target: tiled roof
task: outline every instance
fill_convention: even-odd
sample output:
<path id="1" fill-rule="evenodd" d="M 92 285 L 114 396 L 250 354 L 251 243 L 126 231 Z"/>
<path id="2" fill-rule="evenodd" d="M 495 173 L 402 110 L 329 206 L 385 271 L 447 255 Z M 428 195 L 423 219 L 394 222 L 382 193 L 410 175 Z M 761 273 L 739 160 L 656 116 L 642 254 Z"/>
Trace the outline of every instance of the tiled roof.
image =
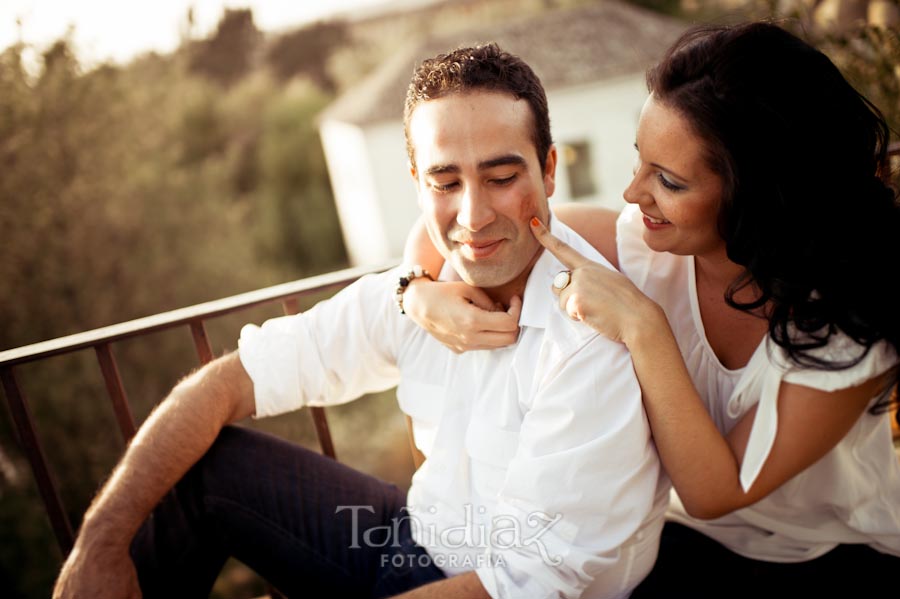
<path id="1" fill-rule="evenodd" d="M 334 120 L 358 124 L 400 119 L 407 86 L 414 68 L 421 60 L 458 47 L 493 41 L 506 50 L 518 55 L 531 65 L 548 91 L 591 83 L 622 75 L 641 72 L 661 57 L 664 52 L 686 28 L 686 23 L 630 5 L 609 0 L 595 5 L 566 10 L 559 10 L 502 24 L 478 27 L 455 34 L 412 43 L 383 63 L 361 82 L 344 93 L 322 113 L 319 120 Z"/>

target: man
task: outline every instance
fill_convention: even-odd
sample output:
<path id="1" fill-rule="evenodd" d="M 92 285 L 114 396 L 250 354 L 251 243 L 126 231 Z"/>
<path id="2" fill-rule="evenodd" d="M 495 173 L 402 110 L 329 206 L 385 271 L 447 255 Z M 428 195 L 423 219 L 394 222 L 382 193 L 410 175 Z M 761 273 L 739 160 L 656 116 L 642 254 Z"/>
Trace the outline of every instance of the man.
<path id="1" fill-rule="evenodd" d="M 405 125 L 410 161 L 429 235 L 458 275 L 506 307 L 522 296 L 519 342 L 505 349 L 454 354 L 408 320 L 394 304 L 403 300 L 397 277 L 425 276 L 407 268 L 365 278 L 304 314 L 243 328 L 239 352 L 222 357 L 181 382 L 142 427 L 111 479 L 92 505 L 56 588 L 58 596 L 122 597 L 137 593 L 136 563 L 144 596 L 205 595 L 226 557 L 234 554 L 291 596 L 387 596 L 410 590 L 410 597 L 625 597 L 653 565 L 666 497 L 656 486 L 660 471 L 627 351 L 558 311 L 549 286 L 561 263 L 539 246 L 528 229 L 532 216 L 549 222 L 548 198 L 553 192 L 557 153 L 551 142 L 545 94 L 535 74 L 521 60 L 490 45 L 458 50 L 425 62 L 415 73 L 406 100 Z M 392 487 L 309 451 L 247 429 L 223 426 L 250 415 L 263 417 L 309 405 L 333 405 L 397 384 L 400 407 L 413 418 L 417 443 L 427 457 L 405 498 Z M 570 230 L 554 221 L 552 231 L 591 259 L 606 262 Z M 172 495 L 140 526 L 167 491 L 178 483 Z"/>

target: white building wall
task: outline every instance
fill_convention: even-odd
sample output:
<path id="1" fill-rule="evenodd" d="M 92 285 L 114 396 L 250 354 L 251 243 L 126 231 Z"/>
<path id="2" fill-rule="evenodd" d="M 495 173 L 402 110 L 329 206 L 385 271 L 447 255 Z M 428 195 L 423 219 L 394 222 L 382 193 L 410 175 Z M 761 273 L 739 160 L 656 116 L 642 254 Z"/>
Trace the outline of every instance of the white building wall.
<path id="1" fill-rule="evenodd" d="M 591 147 L 592 169 L 598 190 L 596 195 L 577 199 L 619 210 L 625 204 L 621 195 L 631 180 L 636 154 L 634 147 L 637 124 L 641 108 L 648 95 L 642 73 L 590 85 L 547 92 L 554 141 L 560 147 L 569 142 L 588 141 Z M 557 192 L 552 199 L 553 203 L 571 201 L 570 187 L 565 167 L 561 160 L 557 170 Z"/>
<path id="2" fill-rule="evenodd" d="M 382 220 L 381 200 L 382 194 L 376 182 L 365 132 L 357 126 L 333 121 L 325 121 L 320 126 L 320 134 L 342 231 L 351 265 L 376 264 L 390 253 L 384 224 Z"/>
<path id="3" fill-rule="evenodd" d="M 409 172 L 402 122 L 398 120 L 369 126 L 365 134 L 371 168 L 380 204 L 381 220 L 386 243 L 385 253 L 376 260 L 368 257 L 369 263 L 384 262 L 395 258 L 399 261 L 402 256 L 403 248 L 407 234 L 420 213 L 415 184 Z"/>

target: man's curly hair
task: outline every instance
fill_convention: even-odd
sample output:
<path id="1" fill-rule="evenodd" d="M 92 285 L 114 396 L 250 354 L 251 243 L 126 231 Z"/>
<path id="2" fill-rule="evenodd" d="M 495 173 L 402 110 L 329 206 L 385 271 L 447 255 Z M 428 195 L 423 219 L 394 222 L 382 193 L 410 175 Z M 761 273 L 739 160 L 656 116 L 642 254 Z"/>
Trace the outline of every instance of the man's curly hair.
<path id="1" fill-rule="evenodd" d="M 415 164 L 414 150 L 409 133 L 409 122 L 416 107 L 423 102 L 440 98 L 452 94 L 480 90 L 507 93 L 517 99 L 522 99 L 529 103 L 533 119 L 532 139 L 542 171 L 546 165 L 546 157 L 552 143 L 547 101 L 544 89 L 539 79 L 530 67 L 518 57 L 502 50 L 494 42 L 473 47 L 460 48 L 424 61 L 415 70 L 407 91 L 404 112 L 404 130 L 408 155 L 411 162 Z"/>

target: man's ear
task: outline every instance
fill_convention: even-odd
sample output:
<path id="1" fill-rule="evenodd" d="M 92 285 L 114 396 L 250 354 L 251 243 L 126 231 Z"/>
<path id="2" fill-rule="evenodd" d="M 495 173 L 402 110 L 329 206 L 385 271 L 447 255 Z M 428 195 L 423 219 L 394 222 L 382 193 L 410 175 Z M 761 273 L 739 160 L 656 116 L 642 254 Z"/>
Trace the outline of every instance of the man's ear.
<path id="1" fill-rule="evenodd" d="M 555 190 L 555 175 L 558 155 L 555 145 L 551 145 L 547 154 L 543 176 L 545 190 L 545 194 L 547 198 L 551 197 Z"/>
<path id="2" fill-rule="evenodd" d="M 420 209 L 422 209 L 422 200 L 419 185 L 417 173 L 417 169 L 412 161 L 408 161 L 407 165 L 408 167 L 409 173 L 412 178 L 414 182 L 416 191 L 417 199 L 417 203 Z"/>

